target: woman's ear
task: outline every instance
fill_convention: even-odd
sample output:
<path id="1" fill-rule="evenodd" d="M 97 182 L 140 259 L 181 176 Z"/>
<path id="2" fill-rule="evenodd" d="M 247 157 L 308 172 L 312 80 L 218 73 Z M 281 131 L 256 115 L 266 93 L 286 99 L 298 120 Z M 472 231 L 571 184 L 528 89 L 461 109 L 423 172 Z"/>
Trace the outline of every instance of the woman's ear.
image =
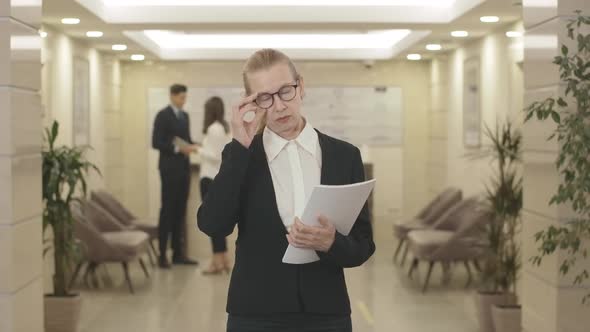
<path id="1" fill-rule="evenodd" d="M 305 96 L 305 92 L 304 81 L 302 76 L 300 76 L 298 80 L 299 81 L 300 93 L 300 97 L 302 101 Z"/>

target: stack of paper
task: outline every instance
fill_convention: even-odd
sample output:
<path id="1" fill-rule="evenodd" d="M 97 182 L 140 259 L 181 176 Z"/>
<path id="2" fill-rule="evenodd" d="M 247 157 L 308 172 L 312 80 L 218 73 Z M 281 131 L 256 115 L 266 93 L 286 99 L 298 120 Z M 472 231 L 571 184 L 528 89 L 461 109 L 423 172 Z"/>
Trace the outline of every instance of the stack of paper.
<path id="1" fill-rule="evenodd" d="M 304 224 L 311 226 L 319 226 L 318 217 L 321 215 L 325 216 L 335 227 L 337 231 L 343 235 L 348 235 L 354 224 L 362 208 L 374 187 L 376 179 L 373 179 L 368 181 L 354 184 L 333 186 L 331 185 L 319 185 L 314 187 L 303 213 L 301 220 Z M 319 258 L 314 250 L 297 248 L 293 246 L 289 245 L 285 253 L 282 262 L 292 264 L 301 264 L 310 263 L 319 260 Z"/>

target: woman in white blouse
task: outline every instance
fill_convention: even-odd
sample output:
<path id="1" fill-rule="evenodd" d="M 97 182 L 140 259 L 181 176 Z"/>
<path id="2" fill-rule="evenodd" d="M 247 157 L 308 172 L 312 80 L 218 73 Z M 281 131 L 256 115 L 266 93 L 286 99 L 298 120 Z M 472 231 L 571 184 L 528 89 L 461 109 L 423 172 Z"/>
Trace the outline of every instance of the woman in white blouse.
<path id="1" fill-rule="evenodd" d="M 227 122 L 224 118 L 224 105 L 221 98 L 216 96 L 208 99 L 205 104 L 205 113 L 203 131 L 204 137 L 202 142 L 202 146 L 199 151 L 201 162 L 200 167 L 200 185 L 201 197 L 204 198 L 208 191 L 209 186 L 219 171 L 221 163 L 221 154 L 226 144 L 230 142 L 231 138 L 229 135 L 229 126 Z M 209 275 L 222 273 L 224 271 L 229 272 L 230 268 L 230 264 L 226 254 L 227 250 L 227 246 L 225 237 L 212 237 L 213 257 L 209 267 L 203 273 Z"/>

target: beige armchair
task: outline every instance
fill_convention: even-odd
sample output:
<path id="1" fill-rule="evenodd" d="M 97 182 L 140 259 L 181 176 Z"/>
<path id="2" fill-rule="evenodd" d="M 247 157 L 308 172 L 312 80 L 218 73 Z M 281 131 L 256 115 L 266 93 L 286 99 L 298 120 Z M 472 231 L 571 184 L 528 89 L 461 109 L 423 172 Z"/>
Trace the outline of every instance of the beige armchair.
<path id="1" fill-rule="evenodd" d="M 414 256 L 409 272 L 410 279 L 413 272 L 418 266 L 420 261 L 425 261 L 429 263 L 427 275 L 422 290 L 426 291 L 434 265 L 438 262 L 445 264 L 462 261 L 468 273 L 467 287 L 471 282 L 472 278 L 470 262 L 476 261 L 486 254 L 485 224 L 491 220 L 491 213 L 480 204 L 477 198 L 472 197 L 457 204 L 434 223 L 431 228 L 411 231 L 407 236 L 409 251 Z"/>
<path id="2" fill-rule="evenodd" d="M 84 260 L 78 263 L 76 267 L 72 278 L 70 284 L 75 282 L 84 263 L 88 263 L 84 277 L 85 281 L 89 273 L 95 275 L 96 270 L 99 265 L 105 263 L 121 263 L 123 267 L 126 281 L 128 285 L 130 292 L 134 293 L 133 287 L 129 273 L 128 263 L 133 261 L 138 260 L 147 278 L 149 278 L 149 273 L 141 256 L 147 252 L 149 237 L 145 232 L 137 230 L 127 230 L 115 229 L 116 225 L 110 225 L 102 220 L 97 228 L 96 217 L 94 214 L 97 210 L 92 208 L 92 204 L 86 204 L 83 200 L 82 205 L 76 203 L 72 207 L 72 211 L 75 222 L 74 225 L 74 232 L 76 237 L 80 242 L 83 247 Z M 105 225 L 113 228 L 105 231 Z"/>
<path id="3" fill-rule="evenodd" d="M 149 242 L 150 248 L 155 256 L 158 257 L 158 254 L 153 243 L 158 237 L 158 226 L 139 221 L 137 217 L 135 216 L 116 199 L 113 195 L 106 191 L 101 190 L 91 192 L 91 201 L 95 202 L 112 215 L 120 223 L 130 228 L 137 229 L 146 232 L 149 236 Z M 152 264 L 153 266 L 153 259 Z"/>
<path id="4" fill-rule="evenodd" d="M 397 257 L 402 247 L 405 243 L 409 232 L 413 230 L 424 229 L 428 228 L 450 208 L 462 199 L 462 192 L 459 188 L 449 187 L 438 195 L 423 208 L 412 220 L 397 222 L 393 225 L 393 234 L 398 240 L 398 245 L 393 257 L 394 263 L 397 259 Z M 408 250 L 407 244 L 406 245 L 401 264 L 403 265 L 405 262 Z"/>

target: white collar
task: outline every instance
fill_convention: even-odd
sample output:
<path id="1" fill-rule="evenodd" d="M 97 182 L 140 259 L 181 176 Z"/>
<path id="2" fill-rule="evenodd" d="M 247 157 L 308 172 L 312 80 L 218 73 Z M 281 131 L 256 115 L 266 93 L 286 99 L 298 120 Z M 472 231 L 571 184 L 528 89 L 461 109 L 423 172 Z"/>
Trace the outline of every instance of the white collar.
<path id="1" fill-rule="evenodd" d="M 173 110 L 176 115 L 177 115 L 182 111 L 175 106 L 176 105 L 170 104 L 170 105 L 170 106 Z"/>
<path id="2" fill-rule="evenodd" d="M 269 162 L 272 162 L 282 150 L 290 141 L 283 138 L 266 127 L 263 133 L 263 142 L 266 154 Z M 317 159 L 317 153 L 318 135 L 307 120 L 305 125 L 298 137 L 293 140 L 316 159 Z"/>

